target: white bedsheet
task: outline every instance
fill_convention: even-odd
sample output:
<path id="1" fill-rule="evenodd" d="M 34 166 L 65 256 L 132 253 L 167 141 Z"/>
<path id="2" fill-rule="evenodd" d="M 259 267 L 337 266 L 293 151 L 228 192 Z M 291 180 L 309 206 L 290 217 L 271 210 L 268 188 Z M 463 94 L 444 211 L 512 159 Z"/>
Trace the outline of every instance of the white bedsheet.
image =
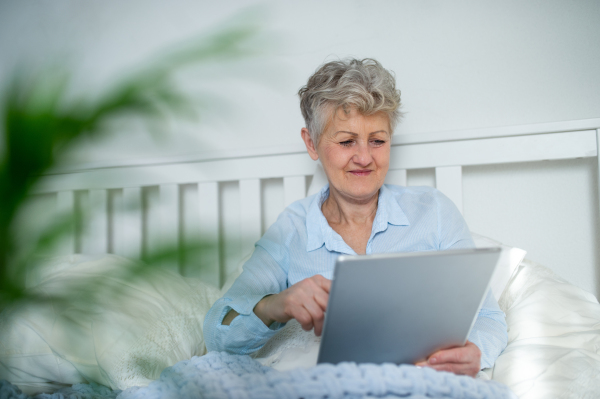
<path id="1" fill-rule="evenodd" d="M 545 398 L 596 398 L 600 396 L 600 305 L 593 295 L 567 282 L 545 267 L 525 260 L 514 275 L 499 302 L 501 308 L 505 311 L 509 328 L 509 343 L 506 349 L 497 360 L 493 371 L 492 378 L 509 386 L 522 399 Z"/>

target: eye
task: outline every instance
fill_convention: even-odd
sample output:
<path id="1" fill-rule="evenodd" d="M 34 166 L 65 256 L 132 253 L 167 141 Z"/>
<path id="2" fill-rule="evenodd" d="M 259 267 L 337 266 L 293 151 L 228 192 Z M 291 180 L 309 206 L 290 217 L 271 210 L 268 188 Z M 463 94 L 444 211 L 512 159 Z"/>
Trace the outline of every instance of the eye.
<path id="1" fill-rule="evenodd" d="M 381 140 L 377 139 L 378 140 L 374 140 L 370 141 L 376 146 L 381 146 L 385 144 L 386 142 L 385 140 Z"/>
<path id="2" fill-rule="evenodd" d="M 339 144 L 345 147 L 348 147 L 352 145 L 353 144 L 353 140 L 348 140 L 344 141 L 339 143 Z"/>

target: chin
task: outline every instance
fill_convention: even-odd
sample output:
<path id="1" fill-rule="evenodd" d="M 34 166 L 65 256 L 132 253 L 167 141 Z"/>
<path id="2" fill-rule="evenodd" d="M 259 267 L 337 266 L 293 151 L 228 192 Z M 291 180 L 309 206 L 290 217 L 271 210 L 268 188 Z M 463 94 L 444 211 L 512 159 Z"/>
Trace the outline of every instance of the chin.
<path id="1" fill-rule="evenodd" d="M 366 200 L 370 199 L 375 195 L 376 195 L 383 184 L 383 182 L 365 181 L 367 179 L 345 179 L 345 181 L 340 181 L 340 185 L 330 182 L 330 188 L 333 187 L 337 191 L 345 196 L 358 200 Z"/>
<path id="2" fill-rule="evenodd" d="M 358 200 L 366 200 L 370 199 L 375 195 L 378 193 L 380 186 L 374 187 L 370 187 L 360 188 L 354 187 L 347 191 L 345 192 L 350 196 Z"/>

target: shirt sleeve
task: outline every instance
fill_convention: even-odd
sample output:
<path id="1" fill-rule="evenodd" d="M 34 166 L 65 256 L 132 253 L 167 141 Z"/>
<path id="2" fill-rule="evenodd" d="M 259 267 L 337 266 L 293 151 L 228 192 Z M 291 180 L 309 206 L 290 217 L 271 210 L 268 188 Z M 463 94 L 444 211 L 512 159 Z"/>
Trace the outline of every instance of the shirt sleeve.
<path id="1" fill-rule="evenodd" d="M 474 343 L 481 350 L 481 368 L 488 368 L 493 366 L 497 358 L 505 348 L 508 340 L 505 315 L 499 307 L 497 301 L 489 289 L 469 336 L 468 340 Z M 466 222 L 452 201 L 438 191 L 438 232 L 440 240 L 440 250 L 450 249 L 471 248 L 475 246 Z"/>
<path id="2" fill-rule="evenodd" d="M 499 307 L 497 301 L 489 289 L 486 298 L 473 327 L 467 339 L 474 343 L 481 350 L 481 369 L 493 367 L 496 360 L 506 346 L 508 341 L 507 330 L 507 325 L 505 321 L 505 315 Z"/>
<path id="3" fill-rule="evenodd" d="M 257 317 L 253 310 L 257 303 L 267 295 L 279 293 L 287 287 L 287 274 L 264 248 L 256 246 L 251 258 L 244 264 L 243 271 L 223 297 L 216 301 L 207 314 L 203 326 L 204 338 L 208 351 L 224 351 L 237 354 L 248 354 L 261 348 L 270 337 L 274 335 L 283 324 L 275 322 L 269 328 Z M 239 315 L 233 319 L 230 325 L 222 325 L 222 320 L 231 309 L 235 310 Z"/>

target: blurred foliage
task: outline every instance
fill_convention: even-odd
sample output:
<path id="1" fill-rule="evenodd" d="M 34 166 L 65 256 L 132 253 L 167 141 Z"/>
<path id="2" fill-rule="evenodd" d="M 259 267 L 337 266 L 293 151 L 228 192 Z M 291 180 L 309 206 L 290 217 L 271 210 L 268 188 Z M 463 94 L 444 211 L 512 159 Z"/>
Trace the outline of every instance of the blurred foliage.
<path id="1" fill-rule="evenodd" d="M 72 231 L 77 218 L 85 215 L 62 215 L 34 236 L 26 237 L 25 241 L 15 239 L 16 218 L 41 178 L 80 137 L 97 137 L 109 133 L 109 122 L 115 118 L 128 117 L 143 118 L 151 131 L 156 122 L 169 116 L 186 117 L 197 113 L 191 100 L 178 89 L 173 76 L 178 71 L 204 63 L 235 61 L 252 53 L 255 46 L 249 45 L 257 36 L 259 29 L 255 19 L 245 13 L 230 21 L 225 27 L 169 51 L 148 62 L 98 95 L 74 96 L 72 90 L 71 78 L 66 68 L 52 67 L 37 72 L 21 68 L 0 94 L 0 103 L 3 132 L 0 157 L 0 309 L 18 300 L 44 300 L 33 296 L 25 288 L 26 275 L 33 259 L 60 241 L 66 232 Z M 183 252 L 191 248 L 162 248 L 145 262 L 154 265 L 164 264 L 165 260 L 181 257 Z M 132 275 L 142 272 L 145 266 L 141 265 L 128 271 Z M 202 250 L 204 245 L 200 242 L 193 250 Z M 89 282 L 98 288 L 97 282 Z M 83 287 L 79 293 L 88 291 Z"/>

